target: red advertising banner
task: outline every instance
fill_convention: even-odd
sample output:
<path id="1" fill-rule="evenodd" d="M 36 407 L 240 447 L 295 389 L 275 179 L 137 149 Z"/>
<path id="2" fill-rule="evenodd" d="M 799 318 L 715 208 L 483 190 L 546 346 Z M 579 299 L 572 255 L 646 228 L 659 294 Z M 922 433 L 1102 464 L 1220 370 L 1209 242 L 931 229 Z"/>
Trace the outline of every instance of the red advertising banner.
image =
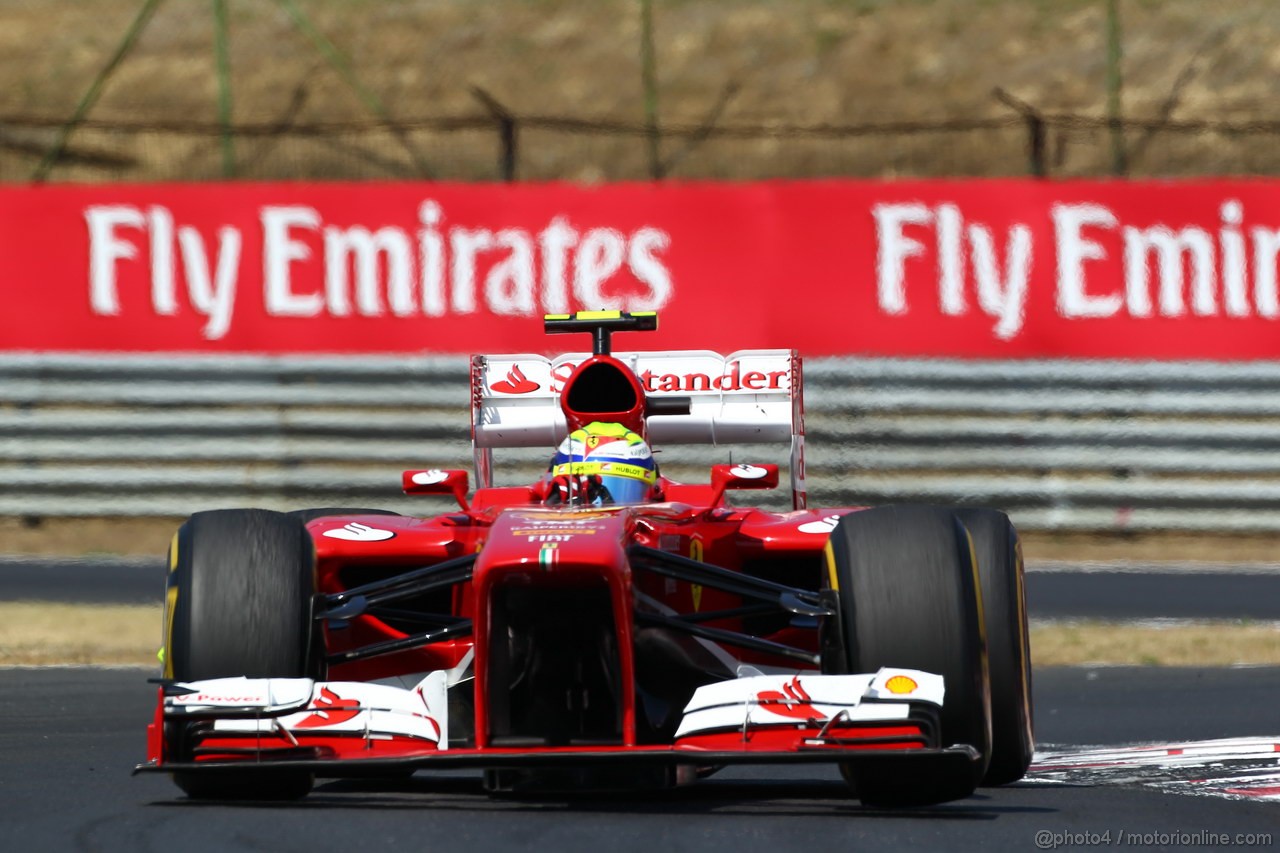
<path id="1" fill-rule="evenodd" d="M 1004 180 L 904 182 L 824 181 L 741 184 L 507 185 L 419 184 L 230 184 L 11 188 L 0 190 L 1 350 L 299 353 L 549 352 L 537 318 L 544 313 L 603 308 L 660 311 L 661 329 L 642 346 L 716 349 L 796 347 L 805 355 L 1280 359 L 1280 181 L 1050 182 Z"/>

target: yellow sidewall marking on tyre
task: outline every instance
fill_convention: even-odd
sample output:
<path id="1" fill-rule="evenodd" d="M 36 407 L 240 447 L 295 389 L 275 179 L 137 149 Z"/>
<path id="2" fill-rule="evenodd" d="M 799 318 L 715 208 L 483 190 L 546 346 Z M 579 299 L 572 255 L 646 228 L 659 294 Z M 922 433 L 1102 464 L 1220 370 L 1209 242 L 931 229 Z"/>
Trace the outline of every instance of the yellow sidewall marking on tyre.
<path id="1" fill-rule="evenodd" d="M 970 569 L 972 574 L 977 603 L 978 626 L 981 646 L 985 653 L 981 655 L 981 664 L 983 672 L 983 679 L 989 686 L 990 682 L 990 669 L 986 625 L 981 582 L 979 567 L 972 535 L 961 525 L 964 530 L 970 561 Z"/>
<path id="2" fill-rule="evenodd" d="M 158 655 L 163 665 L 162 675 L 166 678 L 173 678 L 172 650 L 173 646 L 173 627 L 179 590 L 170 576 L 166 589 L 165 598 L 166 603 L 164 616 L 163 643 Z M 169 574 L 172 576 L 176 571 L 179 561 L 179 532 L 175 532 L 171 540 L 169 548 Z"/>
<path id="3" fill-rule="evenodd" d="M 986 642 L 985 612 L 983 602 L 979 565 L 972 536 L 966 528 L 965 537 L 970 563 L 970 569 L 972 573 L 977 602 L 979 630 L 984 646 Z"/>
<path id="4" fill-rule="evenodd" d="M 1018 643 L 1018 661 L 1019 673 L 1029 672 L 1029 637 L 1026 632 L 1027 618 L 1025 611 L 1024 562 L 1020 537 L 1015 542 L 1016 614 L 1017 622 L 1016 626 Z M 1026 723 L 1029 733 L 1032 725 L 1031 698 L 1025 680 L 1023 694 L 1020 698 L 1025 710 Z"/>
<path id="5" fill-rule="evenodd" d="M 824 553 L 828 574 L 829 588 L 838 592 L 839 588 L 836 565 L 833 548 L 829 539 L 824 548 Z"/>
<path id="6" fill-rule="evenodd" d="M 162 674 L 166 678 L 174 678 L 173 665 L 173 634 L 174 616 L 178 600 L 179 590 L 176 586 L 170 585 L 166 590 L 165 624 L 164 631 L 164 643 L 162 649 L 164 665 Z"/>

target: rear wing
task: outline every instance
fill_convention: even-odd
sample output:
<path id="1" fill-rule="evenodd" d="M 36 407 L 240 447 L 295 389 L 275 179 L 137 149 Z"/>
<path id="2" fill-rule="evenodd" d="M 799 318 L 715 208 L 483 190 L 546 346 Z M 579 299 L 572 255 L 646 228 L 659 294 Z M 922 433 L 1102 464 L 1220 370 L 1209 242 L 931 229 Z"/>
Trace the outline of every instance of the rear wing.
<path id="1" fill-rule="evenodd" d="M 796 350 L 743 350 L 726 355 L 704 350 L 687 351 L 622 353 L 611 354 L 634 372 L 649 399 L 686 398 L 690 402 L 688 415 L 651 415 L 646 419 L 647 437 L 653 444 L 718 444 L 790 442 L 793 506 L 805 508 L 803 397 L 801 359 Z M 559 401 L 563 385 L 577 365 L 592 356 L 587 352 L 548 357 L 536 355 L 500 355 L 474 356 L 471 363 L 472 435 L 478 486 L 491 487 L 493 448 L 544 447 L 549 452 L 567 436 L 567 423 Z"/>

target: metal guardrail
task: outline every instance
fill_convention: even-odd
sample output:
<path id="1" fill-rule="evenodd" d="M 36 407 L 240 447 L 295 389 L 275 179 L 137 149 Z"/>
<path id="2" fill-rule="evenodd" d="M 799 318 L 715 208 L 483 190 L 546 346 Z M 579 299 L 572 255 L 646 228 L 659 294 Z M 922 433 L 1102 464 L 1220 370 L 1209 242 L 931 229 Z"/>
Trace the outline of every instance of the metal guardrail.
<path id="1" fill-rule="evenodd" d="M 810 503 L 827 506 L 907 501 L 983 504 L 1006 508 L 1024 529 L 1280 531 L 1280 363 L 986 362 L 891 359 L 814 359 L 805 364 Z M 241 505 L 281 508 L 355 504 L 418 513 L 436 512 L 448 503 L 399 495 L 399 470 L 408 467 L 470 467 L 467 360 L 447 357 L 382 357 L 116 356 L 19 354 L 0 357 L 0 516 L 180 516 L 199 509 Z M 763 458 L 760 448 L 672 448 L 662 449 L 664 473 L 686 481 L 704 477 L 707 462 Z M 545 453 L 516 450 L 502 483 L 529 480 L 545 465 Z"/>

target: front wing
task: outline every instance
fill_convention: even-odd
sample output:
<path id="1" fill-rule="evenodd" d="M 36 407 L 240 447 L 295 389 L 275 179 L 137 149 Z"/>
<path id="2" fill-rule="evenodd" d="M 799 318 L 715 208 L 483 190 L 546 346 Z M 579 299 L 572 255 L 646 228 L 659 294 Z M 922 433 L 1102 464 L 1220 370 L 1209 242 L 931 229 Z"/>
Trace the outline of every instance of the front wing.
<path id="1" fill-rule="evenodd" d="M 412 689 L 360 682 L 317 682 L 307 679 L 221 679 L 163 685 L 149 735 L 148 760 L 137 771 L 218 773 L 249 768 L 298 769 L 329 777 L 422 769 L 481 768 L 491 769 L 582 768 L 597 766 L 705 767 L 738 764 L 840 762 L 856 772 L 882 772 L 890 764 L 896 773 L 927 775 L 975 766 L 981 756 L 969 745 L 942 745 L 938 722 L 944 691 L 941 677 L 916 670 L 886 669 L 863 675 L 752 675 L 701 687 L 686 707 L 673 743 L 652 745 L 582 744 L 478 747 L 467 741 L 450 743 L 446 671 L 433 672 Z"/>

